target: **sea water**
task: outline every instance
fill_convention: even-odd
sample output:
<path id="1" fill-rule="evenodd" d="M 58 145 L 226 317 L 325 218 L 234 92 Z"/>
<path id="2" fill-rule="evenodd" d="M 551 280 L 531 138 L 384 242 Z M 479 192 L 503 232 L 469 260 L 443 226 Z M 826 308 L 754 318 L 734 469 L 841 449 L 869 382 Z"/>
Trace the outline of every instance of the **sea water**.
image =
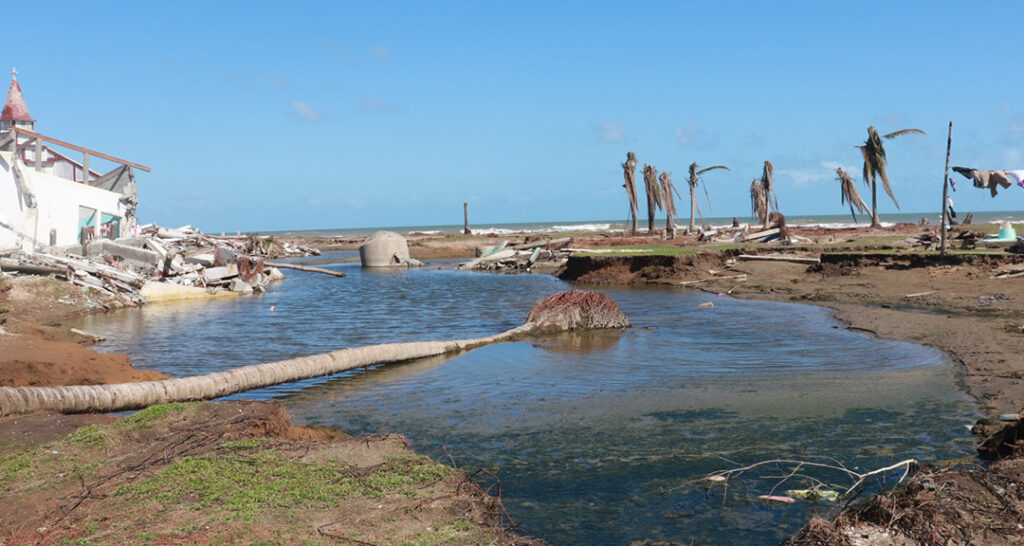
<path id="1" fill-rule="evenodd" d="M 334 425 L 353 433 L 402 433 L 418 451 L 477 475 L 485 487 L 498 491 L 519 530 L 557 544 L 620 544 L 635 541 L 675 541 L 702 544 L 776 544 L 815 513 L 827 514 L 835 506 L 828 502 L 764 503 L 757 495 L 807 487 L 801 478 L 781 483 L 780 469 L 751 472 L 725 486 L 702 479 L 709 473 L 779 457 L 840 464 L 860 473 L 911 457 L 924 462 L 971 456 L 973 447 L 966 426 L 978 416 L 972 402 L 956 389 L 950 363 L 942 353 L 924 346 L 878 339 L 842 328 L 825 309 L 795 304 L 749 301 L 678 289 L 605 289 L 634 324 L 625 331 L 564 335 L 485 347 L 455 356 L 378 367 L 250 391 L 232 398 L 279 400 L 300 424 Z M 180 377 L 362 345 L 389 342 L 465 338 L 492 334 L 521 324 L 537 299 L 570 287 L 551 276 L 467 273 L 436 265 L 409 271 L 365 271 L 351 263 L 326 266 L 349 274 L 343 279 L 295 271 L 264 295 L 203 303 L 163 304 L 84 318 L 77 326 L 109 337 L 98 350 L 129 353 L 136 366 Z M 802 470 L 838 488 L 851 482 L 842 476 Z"/>

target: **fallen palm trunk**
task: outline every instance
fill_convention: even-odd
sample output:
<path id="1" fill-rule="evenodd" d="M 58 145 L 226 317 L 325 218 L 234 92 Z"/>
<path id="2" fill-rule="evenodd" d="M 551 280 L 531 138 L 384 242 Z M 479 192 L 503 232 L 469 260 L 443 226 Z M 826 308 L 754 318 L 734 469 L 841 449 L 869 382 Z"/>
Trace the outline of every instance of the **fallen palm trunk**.
<path id="1" fill-rule="evenodd" d="M 346 273 L 315 267 L 305 266 L 287 263 L 273 262 L 268 262 L 264 264 L 269 267 L 288 269 L 325 274 L 337 277 L 346 277 Z"/>
<path id="2" fill-rule="evenodd" d="M 603 294 L 581 291 L 570 291 L 549 296 L 536 305 L 523 325 L 492 336 L 460 340 L 396 343 L 344 349 L 333 352 L 237 368 L 227 371 L 186 378 L 123 384 L 52 387 L 0 387 L 0 416 L 26 411 L 47 410 L 66 412 L 104 412 L 136 409 L 167 402 L 211 399 L 272 385 L 333 374 L 356 368 L 404 361 L 466 350 L 532 333 L 542 333 L 580 328 L 619 328 L 629 326 L 628 321 L 612 300 Z"/>

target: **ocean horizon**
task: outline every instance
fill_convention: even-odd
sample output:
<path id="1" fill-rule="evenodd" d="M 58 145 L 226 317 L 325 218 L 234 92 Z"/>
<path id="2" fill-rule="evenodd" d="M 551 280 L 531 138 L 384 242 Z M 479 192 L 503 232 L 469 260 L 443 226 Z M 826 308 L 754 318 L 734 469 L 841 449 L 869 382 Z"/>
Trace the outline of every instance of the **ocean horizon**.
<path id="1" fill-rule="evenodd" d="M 470 223 L 471 231 L 476 235 L 524 233 L 547 233 L 593 231 L 624 232 L 628 225 L 628 220 L 604 220 L 515 222 Z M 427 225 L 328 228 L 258 231 L 262 235 L 297 236 L 365 236 L 377 231 L 386 230 L 408 235 L 413 234 L 457 234 L 462 232 L 463 224 L 436 224 Z M 791 225 L 814 226 L 834 229 L 856 227 L 869 227 L 870 215 L 861 215 L 855 224 L 849 215 L 840 214 L 806 215 L 786 215 L 787 223 Z M 884 226 L 900 223 L 919 223 L 925 217 L 931 225 L 938 225 L 938 213 L 931 212 L 883 213 L 879 217 Z M 979 211 L 974 213 L 972 224 L 991 224 L 1005 221 L 1024 222 L 1024 211 Z M 734 217 L 719 216 L 699 219 L 698 225 L 710 224 L 716 227 L 731 226 Z M 665 226 L 664 215 L 656 219 L 656 228 Z M 737 217 L 740 223 L 751 223 L 752 218 L 748 216 Z M 675 223 L 684 229 L 688 224 L 689 218 Z M 642 230 L 646 224 L 646 217 L 639 222 Z M 956 220 L 962 221 L 967 213 L 963 212 Z"/>

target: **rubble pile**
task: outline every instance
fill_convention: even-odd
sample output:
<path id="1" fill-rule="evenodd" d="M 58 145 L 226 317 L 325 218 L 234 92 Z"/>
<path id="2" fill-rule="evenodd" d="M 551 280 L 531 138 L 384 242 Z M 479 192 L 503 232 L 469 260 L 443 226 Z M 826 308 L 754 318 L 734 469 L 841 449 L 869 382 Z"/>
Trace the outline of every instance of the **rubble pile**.
<path id="1" fill-rule="evenodd" d="M 98 239 L 89 241 L 83 246 L 51 248 L 31 253 L 12 251 L 0 256 L 0 271 L 7 273 L 52 274 L 76 285 L 118 296 L 129 303 L 142 303 L 155 291 L 165 295 L 176 287 L 190 288 L 212 293 L 226 291 L 246 294 L 265 291 L 270 282 L 284 278 L 280 272 L 264 260 L 268 246 L 255 234 L 241 237 L 209 236 L 190 225 L 174 229 L 150 224 L 141 227 L 141 236 L 114 240 Z M 301 247 L 294 247 L 294 252 L 307 252 Z"/>
<path id="2" fill-rule="evenodd" d="M 530 272 L 536 270 L 554 271 L 563 265 L 568 259 L 571 250 L 570 246 L 571 238 L 564 238 L 530 243 L 508 247 L 508 240 L 488 249 L 478 249 L 479 257 L 459 265 L 460 269 L 505 272 Z"/>

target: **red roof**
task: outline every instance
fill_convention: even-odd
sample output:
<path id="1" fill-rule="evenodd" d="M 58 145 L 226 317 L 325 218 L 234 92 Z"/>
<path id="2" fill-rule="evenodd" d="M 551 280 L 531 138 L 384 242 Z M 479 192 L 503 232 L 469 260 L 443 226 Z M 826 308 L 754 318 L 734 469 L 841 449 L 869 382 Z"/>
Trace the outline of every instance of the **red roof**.
<path id="1" fill-rule="evenodd" d="M 3 109 L 0 121 L 16 121 L 33 122 L 26 105 L 20 86 L 14 76 L 11 83 Z"/>

